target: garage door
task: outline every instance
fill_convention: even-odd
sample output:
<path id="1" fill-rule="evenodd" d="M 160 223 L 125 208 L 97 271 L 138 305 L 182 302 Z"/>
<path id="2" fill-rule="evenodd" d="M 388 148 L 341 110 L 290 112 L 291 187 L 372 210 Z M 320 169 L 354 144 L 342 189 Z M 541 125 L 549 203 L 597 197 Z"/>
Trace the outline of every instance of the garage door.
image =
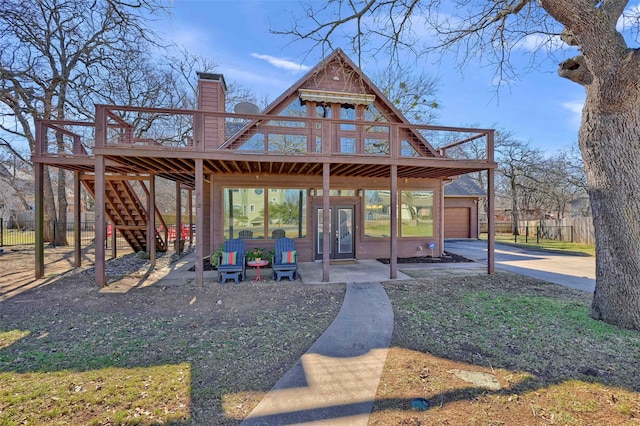
<path id="1" fill-rule="evenodd" d="M 444 238 L 470 238 L 470 208 L 452 208 L 444 208 Z"/>

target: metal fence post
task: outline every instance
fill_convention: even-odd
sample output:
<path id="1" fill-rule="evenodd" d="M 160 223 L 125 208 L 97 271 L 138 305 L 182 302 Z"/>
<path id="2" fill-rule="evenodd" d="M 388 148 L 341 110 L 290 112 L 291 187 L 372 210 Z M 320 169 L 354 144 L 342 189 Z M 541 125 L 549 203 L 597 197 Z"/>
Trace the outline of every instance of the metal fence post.
<path id="1" fill-rule="evenodd" d="M 536 226 L 536 244 L 539 244 L 540 232 L 540 225 Z"/>
<path id="2" fill-rule="evenodd" d="M 528 242 L 529 227 L 528 223 L 525 227 L 525 243 L 529 243 Z"/>
<path id="3" fill-rule="evenodd" d="M 0 247 L 3 247 L 4 245 L 4 225 L 3 218 L 0 218 Z"/>
<path id="4" fill-rule="evenodd" d="M 574 227 L 572 224 L 570 227 L 571 243 L 575 242 L 574 241 Z"/>

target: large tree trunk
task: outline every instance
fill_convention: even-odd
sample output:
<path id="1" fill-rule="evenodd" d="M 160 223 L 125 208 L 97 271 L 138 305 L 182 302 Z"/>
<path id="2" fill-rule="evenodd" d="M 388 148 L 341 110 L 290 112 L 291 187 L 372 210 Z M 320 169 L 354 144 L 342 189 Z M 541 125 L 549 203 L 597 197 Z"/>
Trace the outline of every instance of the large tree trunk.
<path id="1" fill-rule="evenodd" d="M 67 234 L 67 217 L 68 203 L 66 191 L 67 187 L 66 180 L 66 172 L 62 169 L 58 169 L 58 183 L 57 187 L 58 197 L 58 215 L 55 245 L 58 246 L 64 246 L 68 245 Z"/>
<path id="2" fill-rule="evenodd" d="M 596 287 L 592 304 L 592 317 L 627 328 L 640 329 L 640 196 L 640 86 L 638 78 L 640 74 L 640 51 L 628 47 L 624 38 L 615 27 L 627 4 L 627 1 L 589 2 L 578 0 L 540 0 L 539 4 L 556 20 L 566 26 L 561 39 L 570 45 L 579 47 L 581 54 L 560 64 L 559 75 L 583 86 L 587 93 L 579 136 L 579 143 L 584 162 L 596 236 Z"/>
<path id="3" fill-rule="evenodd" d="M 596 91 L 596 87 L 588 87 L 579 138 L 579 142 L 584 161 L 595 229 L 596 243 L 596 287 L 592 304 L 592 317 L 627 328 L 640 329 L 640 142 L 640 98 L 627 99 L 631 104 L 613 106 L 603 100 L 602 93 Z M 619 90 L 620 85 L 613 85 L 608 90 Z M 601 81 L 598 88 L 604 85 Z"/>
<path id="4" fill-rule="evenodd" d="M 43 228 L 43 241 L 51 243 L 53 242 L 53 236 L 54 232 L 53 228 L 53 224 L 56 220 L 55 202 L 51 180 L 49 172 L 49 167 L 45 167 L 43 177 L 43 221 L 44 219 Z"/>

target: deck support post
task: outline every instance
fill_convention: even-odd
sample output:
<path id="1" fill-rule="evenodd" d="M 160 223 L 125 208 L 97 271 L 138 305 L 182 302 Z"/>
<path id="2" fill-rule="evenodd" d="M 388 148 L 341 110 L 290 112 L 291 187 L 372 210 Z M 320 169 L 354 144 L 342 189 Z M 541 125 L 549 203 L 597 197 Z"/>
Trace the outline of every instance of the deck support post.
<path id="1" fill-rule="evenodd" d="M 323 246 L 322 265 L 323 275 L 322 282 L 329 282 L 330 278 L 329 270 L 330 262 L 330 244 L 332 243 L 331 224 L 330 199 L 330 163 L 326 162 L 323 165 Z"/>
<path id="2" fill-rule="evenodd" d="M 149 178 L 149 187 L 147 207 L 148 214 L 147 229 L 147 251 L 150 257 L 151 266 L 155 268 L 156 264 L 156 237 L 155 214 L 155 174 L 150 173 Z"/>
<path id="3" fill-rule="evenodd" d="M 487 203 L 488 209 L 487 213 L 488 231 L 488 253 L 487 262 L 488 274 L 492 274 L 495 273 L 495 201 L 495 185 L 494 181 L 495 175 L 495 169 L 491 168 L 486 171 L 488 176 L 487 181 Z M 487 134 L 487 159 L 490 163 L 494 161 L 494 143 L 495 131 L 491 129 Z"/>
<path id="4" fill-rule="evenodd" d="M 193 216 L 193 190 L 188 189 L 187 208 L 188 212 L 189 228 L 189 243 L 193 245 L 193 223 L 194 225 Z M 203 199 L 204 201 L 204 193 L 202 192 Z M 203 176 L 203 186 L 204 184 L 204 174 Z M 203 191 L 204 191 L 204 186 L 203 187 Z"/>
<path id="5" fill-rule="evenodd" d="M 397 279 L 397 243 L 398 231 L 397 227 L 398 223 L 397 218 L 398 191 L 397 176 L 397 164 L 390 165 L 390 246 L 390 279 Z"/>
<path id="6" fill-rule="evenodd" d="M 214 202 L 215 198 L 214 179 L 214 175 L 210 173 L 209 192 L 210 190 L 209 199 L 209 228 L 208 232 L 209 236 L 209 248 L 211 255 L 215 252 L 217 248 L 215 245 L 215 216 L 216 212 Z"/>
<path id="7" fill-rule="evenodd" d="M 196 209 L 196 233 L 195 256 L 195 278 L 197 286 L 203 286 L 204 280 L 203 266 L 204 252 L 204 183 L 204 168 L 203 159 L 197 158 L 195 161 L 195 187 Z"/>
<path id="8" fill-rule="evenodd" d="M 182 208 L 181 210 L 182 202 L 182 190 L 180 182 L 176 182 L 176 218 L 176 230 L 174 244 L 174 249 L 177 254 L 179 254 L 182 252 L 181 241 L 182 217 Z M 169 244 L 167 240 L 167 245 Z"/>
<path id="9" fill-rule="evenodd" d="M 493 274 L 495 271 L 495 215 L 494 210 L 495 206 L 494 195 L 494 185 L 495 169 L 488 169 L 488 176 L 487 190 L 488 198 L 488 210 L 487 214 L 488 226 L 488 237 L 487 270 L 488 274 Z"/>
<path id="10" fill-rule="evenodd" d="M 74 267 L 81 267 L 81 249 L 82 251 L 81 242 L 81 188 L 80 171 L 74 171 Z"/>
<path id="11" fill-rule="evenodd" d="M 95 161 L 95 245 L 95 285 L 101 288 L 106 285 L 105 246 L 106 231 L 105 227 L 106 221 L 106 213 L 105 209 L 106 201 L 106 167 L 104 154 L 95 154 Z M 95 119 L 95 148 L 104 148 L 106 144 L 107 119 L 105 107 L 97 105 Z M 112 233 L 115 234 L 115 226 L 112 226 Z"/>
<path id="12" fill-rule="evenodd" d="M 43 164 L 39 162 L 34 163 L 35 175 L 35 278 L 38 279 L 44 277 L 44 229 L 43 198 L 44 174 L 45 168 Z"/>

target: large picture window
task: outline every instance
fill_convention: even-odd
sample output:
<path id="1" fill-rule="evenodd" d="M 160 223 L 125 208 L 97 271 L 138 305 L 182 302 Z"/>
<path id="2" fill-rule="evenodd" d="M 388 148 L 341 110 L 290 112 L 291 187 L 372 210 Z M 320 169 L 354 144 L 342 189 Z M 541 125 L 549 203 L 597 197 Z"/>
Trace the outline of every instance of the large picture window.
<path id="1" fill-rule="evenodd" d="M 275 239 L 285 236 L 291 238 L 306 238 L 306 191 L 301 189 L 272 188 L 267 191 L 263 188 L 224 188 L 224 233 L 225 239 L 237 238 L 244 239 Z M 265 210 L 265 194 L 268 194 L 269 204 Z"/>
<path id="2" fill-rule="evenodd" d="M 401 191 L 401 197 L 400 210 L 401 232 L 401 237 L 418 237 L 433 236 L 433 191 Z"/>
<path id="3" fill-rule="evenodd" d="M 268 206 L 268 239 L 277 239 L 282 237 L 295 238 L 302 238 L 306 237 L 306 219 L 307 215 L 306 206 L 306 191 L 301 189 L 276 189 L 276 195 L 272 194 L 272 199 Z"/>
<path id="4" fill-rule="evenodd" d="M 365 207 L 364 230 L 365 237 L 390 237 L 390 196 L 388 190 L 364 190 L 365 202 Z"/>
<path id="5" fill-rule="evenodd" d="M 433 191 L 400 191 L 401 199 L 398 208 L 398 218 L 400 222 L 399 233 L 401 237 L 424 237 L 433 236 Z M 390 237 L 390 192 L 386 190 L 364 190 L 365 202 L 364 233 L 366 237 Z"/>
<path id="6" fill-rule="evenodd" d="M 264 188 L 245 188 L 241 191 L 235 188 L 224 188 L 224 219 L 225 239 L 237 238 L 246 239 L 264 239 Z"/>

